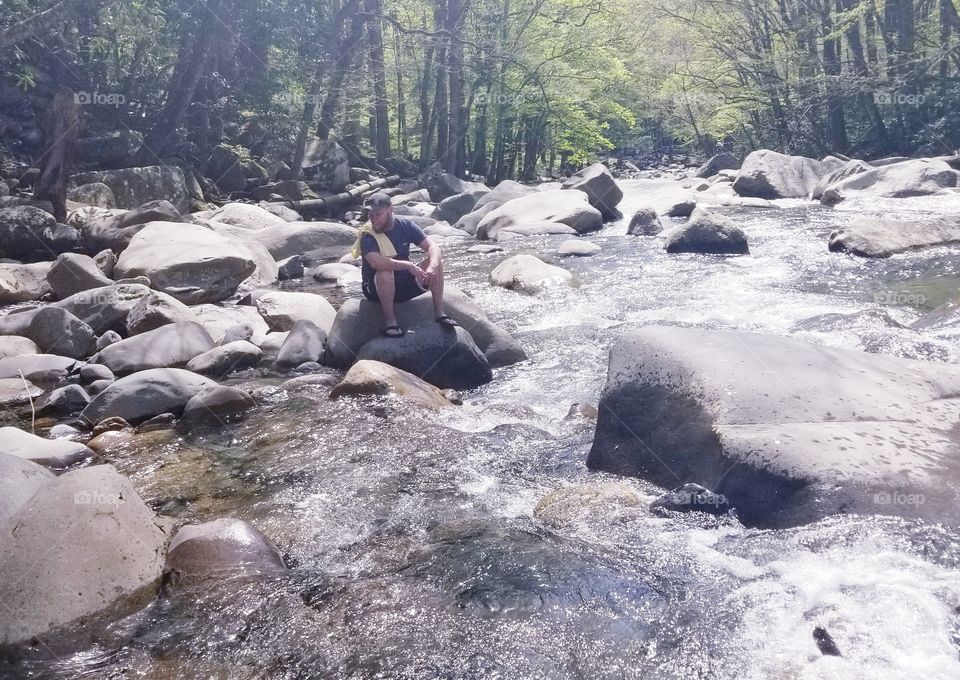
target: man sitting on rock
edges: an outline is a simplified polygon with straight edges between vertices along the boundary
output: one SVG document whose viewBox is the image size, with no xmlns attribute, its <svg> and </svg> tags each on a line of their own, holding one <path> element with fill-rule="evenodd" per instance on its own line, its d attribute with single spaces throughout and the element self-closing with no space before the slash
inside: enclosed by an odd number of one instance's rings
<svg viewBox="0 0 960 680">
<path fill-rule="evenodd" d="M 384 334 L 388 337 L 402 337 L 406 332 L 398 324 L 394 309 L 395 303 L 403 303 L 428 291 L 432 294 L 436 320 L 442 326 L 453 327 L 458 324 L 445 314 L 443 304 L 444 278 L 440 248 L 427 237 L 421 228 L 412 221 L 394 216 L 390 198 L 385 192 L 376 192 L 367 201 L 370 225 L 361 228 L 354 250 L 354 257 L 362 255 L 362 291 L 366 298 L 380 303 L 386 324 Z M 410 261 L 409 253 L 411 244 L 415 244 L 426 253 L 426 258 L 417 265 Z"/>
</svg>

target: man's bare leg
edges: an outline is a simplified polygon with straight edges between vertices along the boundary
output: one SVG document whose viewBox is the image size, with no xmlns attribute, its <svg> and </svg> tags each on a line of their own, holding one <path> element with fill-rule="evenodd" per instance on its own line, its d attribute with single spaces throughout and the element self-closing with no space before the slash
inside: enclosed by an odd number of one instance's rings
<svg viewBox="0 0 960 680">
<path fill-rule="evenodd" d="M 395 288 L 395 276 L 393 271 L 389 270 L 377 270 L 374 279 L 377 293 L 383 313 L 386 326 L 398 326 L 394 308 Z"/>
<path fill-rule="evenodd" d="M 435 270 L 429 288 L 432 295 L 435 312 L 435 317 L 439 317 L 445 315 L 443 304 L 444 282 L 443 264 L 439 264 Z M 420 263 L 420 268 L 425 269 L 428 264 L 427 259 Z"/>
</svg>

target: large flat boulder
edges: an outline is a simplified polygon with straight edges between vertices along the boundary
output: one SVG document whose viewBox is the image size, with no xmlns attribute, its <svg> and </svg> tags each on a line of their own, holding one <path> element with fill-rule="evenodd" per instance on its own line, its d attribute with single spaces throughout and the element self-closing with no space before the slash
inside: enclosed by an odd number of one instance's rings
<svg viewBox="0 0 960 680">
<path fill-rule="evenodd" d="M 838 160 L 822 161 L 800 156 L 792 156 L 765 149 L 751 152 L 745 159 L 733 184 L 734 191 L 740 196 L 755 197 L 767 199 L 794 198 L 807 198 L 824 175 L 841 166 L 843 162 Z"/>
<path fill-rule="evenodd" d="M 578 191 L 549 190 L 533 193 L 508 201 L 485 215 L 480 221 L 477 227 L 477 237 L 481 239 L 493 239 L 501 229 L 536 222 L 559 222 L 575 229 L 579 234 L 601 228 L 603 221 L 602 213 L 590 205 L 586 193 Z"/>
<path fill-rule="evenodd" d="M 182 221 L 181 212 L 170 202 L 162 199 L 147 202 L 129 210 L 94 210 L 89 208 L 76 211 L 70 216 L 70 221 L 77 224 L 81 231 L 86 249 L 92 253 L 108 249 L 116 253 L 123 251 L 128 245 L 131 239 L 148 224 L 152 222 L 171 222 L 178 223 Z"/>
<path fill-rule="evenodd" d="M 573 276 L 568 270 L 549 264 L 530 254 L 519 254 L 506 259 L 500 263 L 490 272 L 489 279 L 492 285 L 499 286 L 507 289 L 529 294 L 534 294 L 548 287 L 563 285 L 575 285 L 576 281 Z"/>
<path fill-rule="evenodd" d="M 46 278 L 57 299 L 64 299 L 82 291 L 112 285 L 113 281 L 99 268 L 93 258 L 85 255 L 73 253 L 66 253 L 59 256 L 49 268 Z"/>
<path fill-rule="evenodd" d="M 667 488 L 694 482 L 727 497 L 746 524 L 767 527 L 793 526 L 837 513 L 892 514 L 950 523 L 960 520 L 960 443 L 955 432 L 960 415 L 960 366 L 817 346 L 786 337 L 688 328 L 650 326 L 622 336 L 611 349 L 607 382 L 601 397 L 595 438 L 587 463 L 590 468 L 642 477 Z"/>
<path fill-rule="evenodd" d="M 163 199 L 169 201 L 181 212 L 186 212 L 189 206 L 189 195 L 184 174 L 179 167 L 168 165 L 159 165 L 80 173 L 72 176 L 71 181 L 77 185 L 99 182 L 105 184 L 112 190 L 119 208 L 135 208 L 147 202 Z"/>
<path fill-rule="evenodd" d="M 358 360 L 368 359 L 385 363 L 415 375 L 436 387 L 460 390 L 475 388 L 492 380 L 492 370 L 484 354 L 477 346 L 468 332 L 461 327 L 447 328 L 434 323 L 409 329 L 402 338 L 377 337 L 363 345 L 357 355 Z"/>
<path fill-rule="evenodd" d="M 41 352 L 39 348 L 29 337 L 14 335 L 0 335 L 0 360 L 9 357 L 14 357 L 25 354 L 37 354 Z"/>
<path fill-rule="evenodd" d="M 0 452 L 0 526 L 5 525 L 9 519 L 21 509 L 35 492 L 55 478 L 54 473 L 42 466 L 25 458 Z"/>
<path fill-rule="evenodd" d="M 237 203 L 229 203 L 212 212 L 209 216 L 210 220 L 250 230 L 258 230 L 272 226 L 282 225 L 287 221 L 271 213 L 259 206 L 251 204 Z"/>
<path fill-rule="evenodd" d="M 94 398 L 81 414 L 81 418 L 92 424 L 110 417 L 120 417 L 133 425 L 163 413 L 180 414 L 189 400 L 204 389 L 217 386 L 213 380 L 183 369 L 171 368 L 157 368 L 138 372 L 119 379 Z"/>
<path fill-rule="evenodd" d="M 324 363 L 337 368 L 346 368 L 354 362 L 361 348 L 368 342 L 380 336 L 385 325 L 379 303 L 350 297 L 339 309 L 327 341 Z M 482 308 L 461 291 L 449 286 L 445 291 L 445 311 L 470 334 L 474 342 L 484 353 L 490 365 L 495 368 L 513 364 L 527 359 L 527 355 L 517 341 L 502 328 L 492 322 Z M 397 321 L 406 329 L 436 324 L 432 300 L 428 294 L 396 306 Z"/>
<path fill-rule="evenodd" d="M 122 375 L 150 369 L 160 368 L 181 367 L 197 356 L 214 348 L 214 343 L 207 331 L 198 323 L 190 321 L 182 321 L 163 326 L 134 336 L 109 345 L 96 354 L 92 361 L 106 366 L 115 374 Z"/>
<path fill-rule="evenodd" d="M 71 371 L 78 367 L 78 362 L 73 358 L 47 354 L 28 354 L 0 359 L 0 379 L 22 377 L 31 382 L 53 384 L 63 381 Z"/>
<path fill-rule="evenodd" d="M 202 226 L 178 223 L 154 222 L 147 225 L 132 238 L 128 247 L 120 256 L 114 270 L 115 278 L 147 276 L 153 288 L 160 290 L 187 304 L 195 304 L 220 301 L 232 295 L 243 281 L 255 271 L 256 263 L 248 251 L 235 241 L 225 238 Z"/>
<path fill-rule="evenodd" d="M 829 236 L 828 247 L 831 252 L 845 252 L 864 257 L 877 258 L 885 258 L 898 253 L 938 246 L 953 245 L 960 243 L 960 219 L 954 216 L 934 217 L 918 217 L 908 220 L 892 218 L 868 217 L 861 216 L 853 219 L 850 224 L 833 231 Z"/>
<path fill-rule="evenodd" d="M 825 205 L 834 205 L 850 198 L 900 198 L 933 194 L 940 192 L 944 189 L 957 186 L 960 175 L 944 161 L 932 159 L 915 159 L 872 168 L 859 172 L 853 172 L 848 176 L 828 185 L 821 194 L 820 201 Z"/>
<path fill-rule="evenodd" d="M 281 260 L 296 255 L 301 255 L 313 251 L 336 247 L 351 247 L 356 240 L 357 230 L 347 225 L 330 222 L 287 222 L 283 224 L 271 226 L 252 232 L 250 237 L 266 247 L 275 260 Z"/>
<path fill-rule="evenodd" d="M 617 208 L 623 197 L 623 193 L 607 167 L 601 163 L 594 163 L 573 175 L 562 183 L 562 189 L 581 191 L 587 195 L 590 205 L 599 210 L 605 220 L 619 219 L 622 215 Z"/>
<path fill-rule="evenodd" d="M 255 306 L 272 331 L 290 331 L 297 321 L 305 320 L 312 321 L 327 333 L 331 330 L 336 314 L 335 308 L 321 295 L 303 292 L 265 291 L 255 295 Z"/>
<path fill-rule="evenodd" d="M 0 580 L 0 600 L 17 616 L 0 616 L 0 646 L 39 644 L 52 653 L 88 647 L 107 624 L 141 609 L 157 595 L 168 535 L 155 514 L 143 502 L 129 481 L 110 466 L 95 466 L 69 472 L 42 486 L 0 529 L 5 539 L 0 542 L 0 573 L 10 576 Z"/>
<path fill-rule="evenodd" d="M 0 305 L 39 300 L 52 291 L 48 281 L 48 276 L 52 263 L 46 262 L 39 263 L 24 264 L 0 263 Z"/>
<path fill-rule="evenodd" d="M 437 409 L 453 405 L 443 391 L 412 374 L 381 362 L 369 360 L 362 360 L 356 362 L 331 392 L 330 397 L 336 399 L 346 396 L 384 396 L 391 395 L 433 409 Z"/>
<path fill-rule="evenodd" d="M 66 310 L 89 325 L 95 333 L 102 334 L 106 331 L 113 330 L 124 336 L 127 332 L 126 323 L 129 314 L 141 299 L 151 293 L 151 289 L 142 284 L 126 283 L 81 291 L 51 305 Z"/>
</svg>

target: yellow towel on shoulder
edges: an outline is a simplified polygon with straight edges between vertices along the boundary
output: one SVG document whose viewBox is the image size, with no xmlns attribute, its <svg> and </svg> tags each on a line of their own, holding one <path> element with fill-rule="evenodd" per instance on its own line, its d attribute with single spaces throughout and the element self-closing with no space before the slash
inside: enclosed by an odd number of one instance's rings
<svg viewBox="0 0 960 680">
<path fill-rule="evenodd" d="M 385 257 L 395 257 L 397 254 L 395 247 L 386 234 L 375 231 L 372 225 L 368 224 L 361 227 L 358 232 L 357 238 L 352 249 L 351 254 L 354 259 L 360 258 L 362 253 L 361 242 L 364 235 L 369 234 L 374 237 L 378 245 L 379 253 Z"/>
</svg>

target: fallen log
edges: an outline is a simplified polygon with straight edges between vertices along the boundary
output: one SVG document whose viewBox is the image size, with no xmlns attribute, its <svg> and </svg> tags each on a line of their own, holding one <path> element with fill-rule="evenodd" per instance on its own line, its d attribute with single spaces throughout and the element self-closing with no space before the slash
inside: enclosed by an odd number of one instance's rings
<svg viewBox="0 0 960 680">
<path fill-rule="evenodd" d="M 317 210 L 330 207 L 344 203 L 358 200 L 365 194 L 386 187 L 394 186 L 400 182 L 400 175 L 393 175 L 362 184 L 347 191 L 334 195 L 316 199 L 267 202 L 271 205 L 283 206 L 297 210 Z"/>
</svg>

